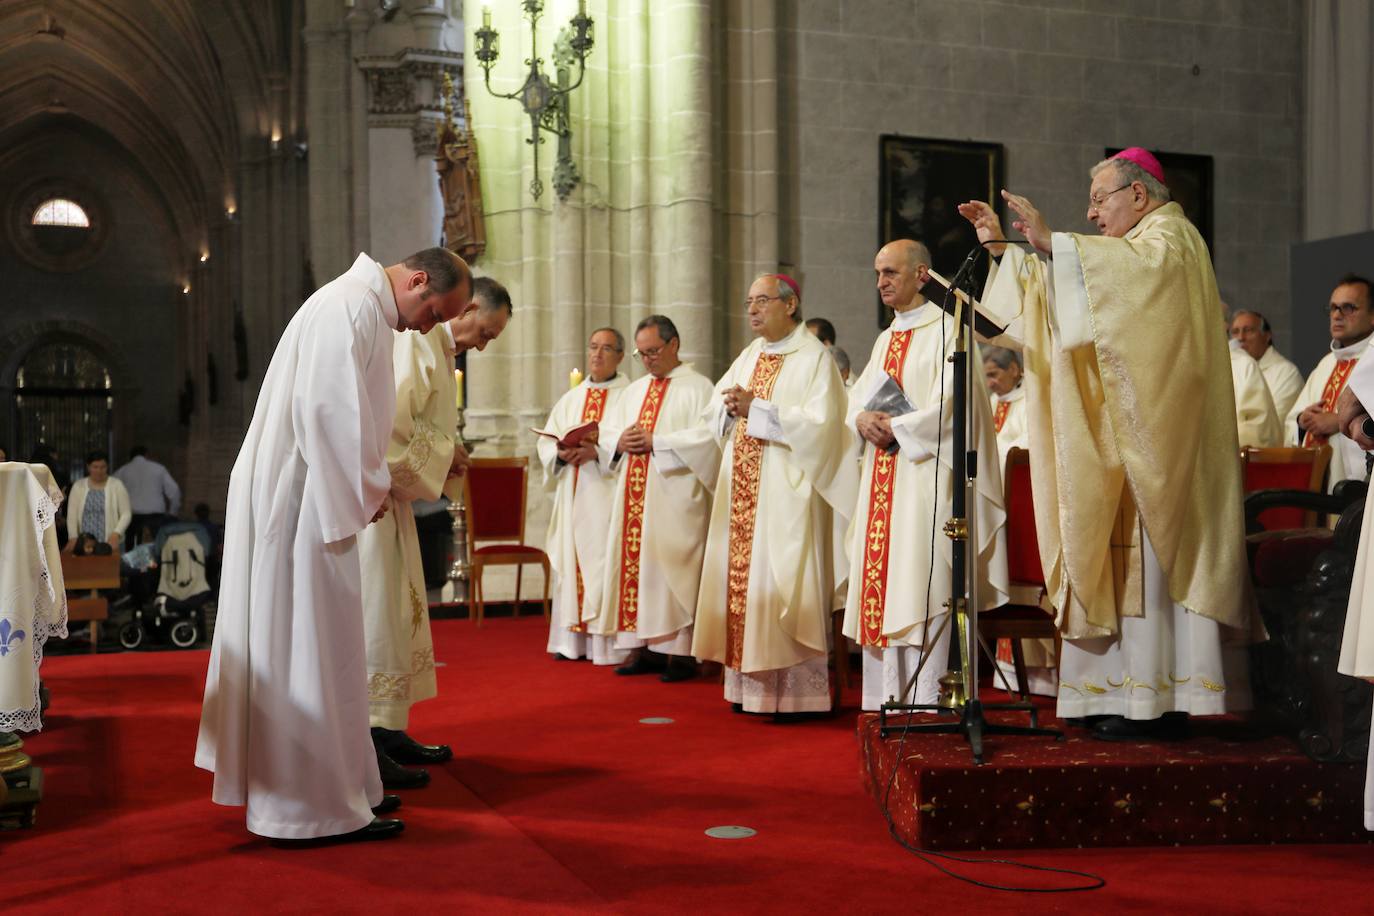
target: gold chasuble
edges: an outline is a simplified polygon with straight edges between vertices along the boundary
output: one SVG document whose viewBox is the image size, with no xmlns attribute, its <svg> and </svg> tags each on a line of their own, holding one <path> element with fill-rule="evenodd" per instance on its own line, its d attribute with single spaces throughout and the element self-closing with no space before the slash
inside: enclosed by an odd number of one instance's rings
<svg viewBox="0 0 1374 916">
<path fill-rule="evenodd" d="M 1054 232 L 1054 258 L 1047 263 L 1010 245 L 989 281 L 983 308 L 1025 345 L 1028 430 L 1038 539 L 1049 593 L 1066 640 L 1119 634 L 1122 618 L 1143 616 L 1141 528 L 1148 538 L 1175 604 L 1231 628 L 1251 629 L 1253 602 L 1246 565 L 1241 473 L 1229 357 L 1216 283 L 1206 244 L 1175 202 L 1146 214 L 1123 238 Z"/>
<path fill-rule="evenodd" d="M 698 598 L 692 654 L 701 659 L 721 662 L 729 669 L 747 674 L 785 669 L 826 655 L 830 619 L 847 575 L 841 544 L 857 492 L 856 443 L 844 425 L 845 389 L 831 354 L 801 324 L 784 338 L 771 343 L 756 337 L 719 381 L 704 416 L 710 433 L 725 443 L 714 499 Z M 755 396 L 747 416 L 736 419 L 725 415 L 723 393 L 738 384 Z"/>
<path fill-rule="evenodd" d="M 597 446 L 601 472 L 615 475 L 615 494 L 606 538 L 605 567 L 596 616 L 587 629 L 599 635 L 623 634 L 648 642 L 685 631 L 692 624 L 712 492 L 719 468 L 720 446 L 702 429 L 701 418 L 712 393 L 711 382 L 683 363 L 659 380 L 648 375 L 630 384 L 605 412 Z M 623 431 L 636 424 L 653 434 L 653 453 L 616 455 L 614 450 Z M 588 605 L 597 591 L 588 583 Z"/>
<path fill-rule="evenodd" d="M 890 420 L 899 449 L 892 454 L 864 442 L 861 476 L 847 547 L 852 569 L 845 606 L 844 634 L 858 643 L 876 649 L 925 645 L 927 619 L 945 612 L 942 606 L 951 593 L 951 542 L 941 531 L 951 514 L 953 491 L 952 399 L 953 377 L 948 357 L 957 345 L 954 321 L 929 302 L 895 314 L 891 326 L 879 335 L 865 369 L 848 393 L 847 426 L 857 434 L 857 418 L 889 375 L 900 385 L 914 411 Z M 975 419 L 967 440 L 980 454 L 977 497 L 969 500 L 977 542 L 969 562 L 977 561 L 980 578 L 979 605 L 984 609 L 1005 603 L 1008 589 L 1001 476 L 990 398 L 981 380 L 969 393 Z"/>
<path fill-rule="evenodd" d="M 549 651 L 577 658 L 586 647 L 583 643 L 563 637 L 563 632 L 586 633 L 588 621 L 594 619 L 599 608 L 605 556 L 606 532 L 614 499 L 615 474 L 593 463 L 573 468 L 559 462 L 556 441 L 540 436 L 535 449 L 544 470 L 545 487 L 554 487 L 553 502 L 546 542 L 552 570 L 553 608 Z M 604 382 L 584 381 L 561 397 L 552 410 L 543 429 L 561 436 L 590 421 L 600 422 L 629 385 L 628 377 L 619 374 Z"/>
</svg>

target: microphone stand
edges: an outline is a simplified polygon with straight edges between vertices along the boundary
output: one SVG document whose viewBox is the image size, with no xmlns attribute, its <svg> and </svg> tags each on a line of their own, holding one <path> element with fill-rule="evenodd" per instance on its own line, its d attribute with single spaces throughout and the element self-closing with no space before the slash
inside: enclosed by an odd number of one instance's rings
<svg viewBox="0 0 1374 916">
<path fill-rule="evenodd" d="M 959 675 L 964 701 L 953 708 L 960 713 L 959 721 L 909 724 L 911 712 L 947 712 L 949 708 L 938 704 L 913 704 L 892 697 L 879 708 L 880 735 L 916 733 L 958 733 L 968 741 L 975 764 L 984 764 L 983 737 L 992 734 L 1050 736 L 1062 740 L 1063 733 L 1054 729 L 990 723 L 984 715 L 988 709 L 1028 712 L 1034 721 L 1034 706 L 1028 700 L 984 705 L 979 696 L 979 646 L 988 649 L 978 630 L 978 562 L 976 513 L 969 511 L 969 499 L 977 500 L 978 451 L 968 446 L 974 413 L 969 391 L 977 390 L 971 357 L 975 350 L 972 270 L 983 248 L 981 244 L 972 249 L 947 289 L 944 310 L 950 311 L 950 297 L 954 297 L 956 347 L 949 360 L 953 365 L 953 488 L 951 517 L 942 529 L 951 540 L 951 595 L 944 605 L 950 612 L 931 639 L 923 639 L 921 659 L 900 697 L 910 696 L 930 654 L 930 642 L 936 642 L 951 618 L 955 620 L 959 654 Z M 955 294 L 961 282 L 970 282 L 967 305 Z M 888 717 L 895 714 L 907 714 L 908 724 L 888 725 Z"/>
</svg>

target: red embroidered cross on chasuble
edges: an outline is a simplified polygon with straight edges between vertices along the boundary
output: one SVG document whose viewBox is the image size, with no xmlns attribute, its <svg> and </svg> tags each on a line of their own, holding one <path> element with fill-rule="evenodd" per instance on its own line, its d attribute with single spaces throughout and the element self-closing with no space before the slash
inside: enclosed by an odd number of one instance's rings
<svg viewBox="0 0 1374 916">
<path fill-rule="evenodd" d="M 741 668 L 747 595 L 759 493 L 764 441 L 747 435 L 747 415 L 737 420 L 733 435 L 727 593 L 727 624 L 726 665 L 737 670 Z M 784 359 L 784 354 L 760 354 L 754 367 L 749 387 L 754 397 L 766 400 L 770 398 Z"/>
<path fill-rule="evenodd" d="M 581 417 L 581 423 L 599 422 L 603 417 L 608 395 L 608 389 L 588 387 Z M 584 598 L 584 582 L 574 549 L 574 559 L 576 582 L 577 603 L 579 622 L 569 629 L 575 632 L 586 632 L 586 623 L 581 620 Z M 573 491 L 575 495 L 580 471 L 580 467 L 575 467 L 573 473 Z"/>
<path fill-rule="evenodd" d="M 638 591 L 644 508 L 650 453 L 629 455 L 625 488 L 625 506 L 622 525 L 621 572 L 618 622 L 617 629 L 624 632 L 636 632 L 638 609 Z M 651 381 L 638 415 L 637 424 L 648 433 L 653 433 L 671 379 L 656 378 Z"/>
<path fill-rule="evenodd" d="M 882 632 L 884 616 L 886 584 L 894 487 L 898 455 L 884 450 L 876 450 L 870 491 L 868 521 L 865 533 L 865 544 L 860 603 L 860 645 L 887 646 L 887 641 Z M 914 330 L 892 332 L 883 365 L 884 370 L 901 387 L 903 369 Z"/>
<path fill-rule="evenodd" d="M 999 401 L 994 412 L 994 420 L 995 432 L 1001 433 L 1009 413 L 1010 402 L 1006 401 Z"/>
<path fill-rule="evenodd" d="M 1340 359 L 1336 364 L 1328 378 L 1323 390 L 1322 401 L 1322 407 L 1324 412 L 1335 412 L 1337 401 L 1345 386 L 1347 381 L 1357 362 L 1357 359 Z M 1329 437 L 1308 431 L 1305 435 L 1303 442 L 1303 447 L 1317 447 L 1327 442 Z"/>
</svg>

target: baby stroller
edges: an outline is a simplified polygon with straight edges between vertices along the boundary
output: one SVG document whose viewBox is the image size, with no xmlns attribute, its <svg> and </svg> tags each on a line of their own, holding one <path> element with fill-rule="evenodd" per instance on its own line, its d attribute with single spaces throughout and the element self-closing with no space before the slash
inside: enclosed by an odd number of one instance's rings
<svg viewBox="0 0 1374 916">
<path fill-rule="evenodd" d="M 126 650 L 140 647 L 152 632 L 163 636 L 178 648 L 188 648 L 196 644 L 206 630 L 206 615 L 214 595 L 206 577 L 206 558 L 211 548 L 210 536 L 202 525 L 192 522 L 177 522 L 161 527 L 156 540 L 160 569 L 157 595 L 149 606 L 134 609 L 133 618 L 119 629 L 119 642 Z"/>
</svg>

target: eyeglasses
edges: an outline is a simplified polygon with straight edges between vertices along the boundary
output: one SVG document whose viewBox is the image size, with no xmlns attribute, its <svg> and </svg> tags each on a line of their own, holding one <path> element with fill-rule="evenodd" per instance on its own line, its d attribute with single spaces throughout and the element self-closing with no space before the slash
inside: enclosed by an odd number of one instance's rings
<svg viewBox="0 0 1374 916">
<path fill-rule="evenodd" d="M 1103 193 L 1090 195 L 1089 209 L 1098 209 L 1105 204 L 1107 197 L 1124 189 L 1131 187 L 1132 183 L 1127 183 L 1113 190 Z"/>
<path fill-rule="evenodd" d="M 782 296 L 757 296 L 759 297 L 747 298 L 743 301 L 746 308 L 750 308 L 756 305 L 762 308 L 768 301 L 775 300 L 781 300 Z"/>
<path fill-rule="evenodd" d="M 658 347 L 645 350 L 636 349 L 633 354 L 642 360 L 652 360 L 657 358 L 664 350 L 665 346 Z"/>
<path fill-rule="evenodd" d="M 1330 303 L 1328 307 L 1328 314 L 1333 315 L 1339 312 L 1345 317 L 1349 317 L 1356 313 L 1360 308 L 1359 304 L 1351 303 Z"/>
</svg>

